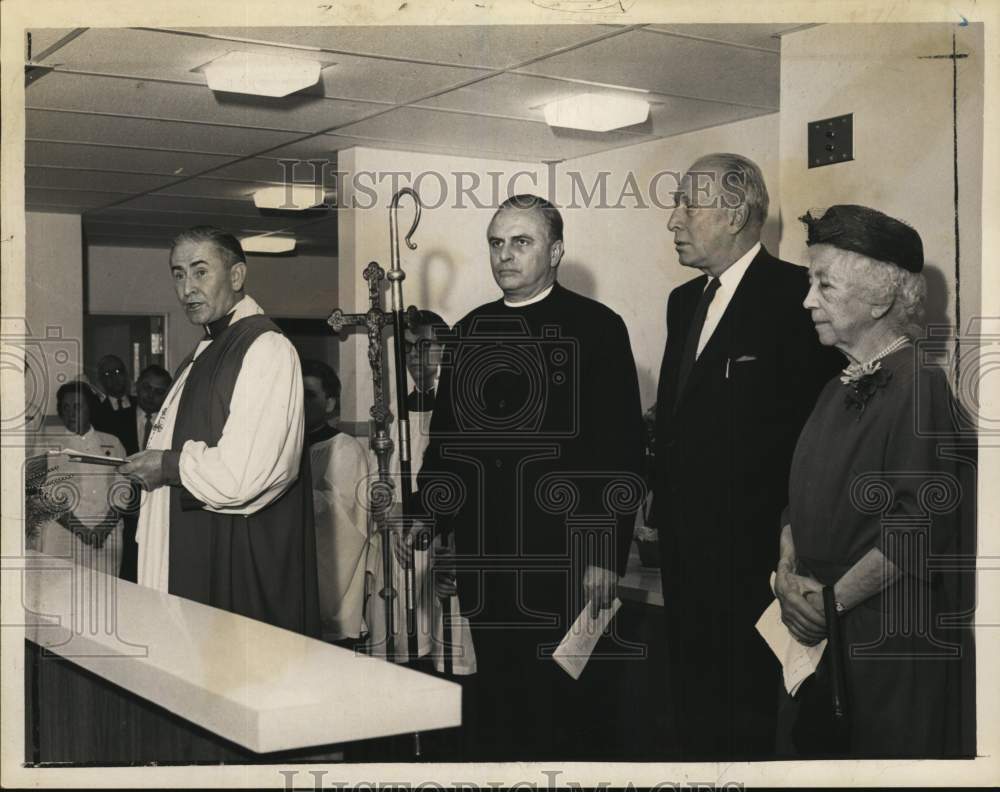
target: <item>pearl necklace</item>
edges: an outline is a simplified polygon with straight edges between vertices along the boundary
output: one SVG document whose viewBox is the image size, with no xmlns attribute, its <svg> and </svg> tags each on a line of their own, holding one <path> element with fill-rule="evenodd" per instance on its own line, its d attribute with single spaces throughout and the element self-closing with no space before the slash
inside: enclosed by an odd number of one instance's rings
<svg viewBox="0 0 1000 792">
<path fill-rule="evenodd" d="M 880 360 L 910 342 L 907 336 L 900 336 L 863 364 L 852 363 L 845 368 L 840 379 L 843 384 L 849 384 L 857 381 L 863 377 L 873 374 L 881 368 Z"/>
</svg>

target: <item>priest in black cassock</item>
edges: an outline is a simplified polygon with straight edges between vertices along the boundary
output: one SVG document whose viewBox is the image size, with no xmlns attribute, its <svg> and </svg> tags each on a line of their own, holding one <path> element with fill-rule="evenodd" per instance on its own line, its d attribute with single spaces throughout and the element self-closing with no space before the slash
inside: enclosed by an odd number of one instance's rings
<svg viewBox="0 0 1000 792">
<path fill-rule="evenodd" d="M 151 430 L 146 449 L 130 457 L 119 471 L 140 481 L 144 489 L 137 533 L 139 548 L 138 583 L 316 637 L 320 633 L 315 540 L 308 454 L 303 455 L 303 387 L 299 358 L 293 346 L 243 288 L 248 268 L 239 240 L 221 229 L 202 225 L 179 234 L 170 253 L 170 272 L 177 297 L 191 322 L 205 326 L 205 336 L 181 366 Z"/>
<path fill-rule="evenodd" d="M 599 759 L 613 727 L 613 687 L 602 683 L 602 662 L 592 659 L 579 681 L 574 681 L 552 660 L 551 653 L 585 606 L 596 612 L 611 606 L 628 557 L 635 511 L 640 502 L 641 413 L 636 370 L 625 323 L 612 309 L 560 286 L 556 277 L 564 249 L 561 214 L 547 201 L 531 194 L 505 200 L 493 217 L 487 235 L 493 276 L 504 295 L 482 306 L 459 321 L 445 350 L 428 445 L 419 479 L 423 501 L 438 529 L 454 533 L 454 563 L 463 612 L 471 622 L 478 672 L 467 680 L 463 694 L 464 760 Z"/>
<path fill-rule="evenodd" d="M 684 760 L 773 759 L 778 699 L 779 665 L 754 626 L 773 598 L 769 585 L 787 491 L 790 461 L 798 434 L 821 388 L 841 364 L 820 343 L 802 302 L 808 289 L 807 269 L 774 258 L 759 242 L 767 215 L 768 193 L 759 167 L 747 158 L 732 154 L 710 154 L 696 161 L 683 177 L 668 224 L 681 265 L 701 270 L 702 275 L 672 290 L 667 303 L 667 341 L 658 385 L 654 493 L 651 523 L 659 531 L 672 699 L 669 706 L 676 725 L 677 743 L 668 748 L 672 757 Z"/>
</svg>

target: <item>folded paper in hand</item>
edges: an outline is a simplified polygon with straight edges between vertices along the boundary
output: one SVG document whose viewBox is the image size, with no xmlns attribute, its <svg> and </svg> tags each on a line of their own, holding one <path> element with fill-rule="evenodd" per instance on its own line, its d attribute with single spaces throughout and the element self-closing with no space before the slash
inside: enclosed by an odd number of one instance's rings
<svg viewBox="0 0 1000 792">
<path fill-rule="evenodd" d="M 797 641 L 782 621 L 780 604 L 776 598 L 762 615 L 756 625 L 757 630 L 774 653 L 781 664 L 785 688 L 789 695 L 794 696 L 803 682 L 816 671 L 827 643 L 827 638 L 813 646 L 805 646 Z"/>
<path fill-rule="evenodd" d="M 58 456 L 65 455 L 72 461 L 83 463 L 110 466 L 118 466 L 124 464 L 126 460 L 123 458 L 108 456 L 103 456 L 67 448 L 62 449 L 54 449 L 47 452 L 51 456 Z"/>
<path fill-rule="evenodd" d="M 579 616 L 553 653 L 553 658 L 559 666 L 575 680 L 579 679 L 599 639 L 608 626 L 621 605 L 621 600 L 616 597 L 610 607 L 600 610 L 596 618 L 592 618 L 589 600 Z"/>
</svg>

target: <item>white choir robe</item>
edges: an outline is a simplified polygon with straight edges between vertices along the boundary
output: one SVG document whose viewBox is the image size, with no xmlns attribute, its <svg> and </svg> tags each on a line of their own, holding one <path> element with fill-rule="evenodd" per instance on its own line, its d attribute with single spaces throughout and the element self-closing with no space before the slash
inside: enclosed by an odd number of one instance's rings
<svg viewBox="0 0 1000 792">
<path fill-rule="evenodd" d="M 366 489 L 369 473 L 367 451 L 358 439 L 341 432 L 331 438 L 314 443 L 309 448 L 311 468 L 317 551 L 318 579 L 323 640 L 357 639 L 365 632 L 364 607 L 367 575 L 374 574 L 379 560 L 377 543 L 370 541 L 373 534 L 369 529 Z"/>
<path fill-rule="evenodd" d="M 116 467 L 75 462 L 60 454 L 46 457 L 46 487 L 54 496 L 66 492 L 70 510 L 85 526 L 93 527 L 104 521 L 110 510 L 118 514 L 113 528 L 101 548 L 88 545 L 55 519 L 43 520 L 29 539 L 28 548 L 53 556 L 71 558 L 78 564 L 117 577 L 121 558 L 123 523 L 119 513 L 129 505 L 130 486 L 124 477 L 116 473 Z M 50 450 L 69 449 L 99 456 L 124 458 L 125 450 L 117 437 L 90 428 L 83 436 L 68 431 L 46 433 L 43 446 L 33 448 L 33 454 L 42 454 Z"/>
</svg>

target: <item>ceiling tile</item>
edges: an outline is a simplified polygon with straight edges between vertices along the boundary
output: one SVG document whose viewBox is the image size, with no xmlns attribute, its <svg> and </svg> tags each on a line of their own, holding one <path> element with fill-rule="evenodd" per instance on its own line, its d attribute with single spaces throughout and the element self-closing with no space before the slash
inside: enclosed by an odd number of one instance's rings
<svg viewBox="0 0 1000 792">
<path fill-rule="evenodd" d="M 121 192 L 141 192 L 156 189 L 172 181 L 175 177 L 137 174 L 29 166 L 26 170 L 26 185 L 30 187 L 41 187 Z"/>
<path fill-rule="evenodd" d="M 677 34 L 768 49 L 776 52 L 780 51 L 780 34 L 785 31 L 801 29 L 805 26 L 800 23 L 793 24 L 681 24 L 667 25 L 661 24 L 651 25 L 646 29 Z"/>
<path fill-rule="evenodd" d="M 177 122 L 37 110 L 28 110 L 26 114 L 26 137 L 30 139 L 66 142 L 92 142 L 123 146 L 130 145 L 151 148 L 187 149 L 198 152 L 239 155 L 259 151 L 294 140 L 299 133 L 267 131 L 248 128 L 225 127 Z"/>
<path fill-rule="evenodd" d="M 84 209 L 106 205 L 122 198 L 124 194 L 75 190 L 62 190 L 30 187 L 26 189 L 25 200 L 27 205 L 47 205 L 72 206 Z"/>
<path fill-rule="evenodd" d="M 166 31 L 91 29 L 46 60 L 46 64 L 58 64 L 73 70 L 132 76 L 136 78 L 177 80 L 205 87 L 205 79 L 201 71 L 191 71 L 228 52 L 237 51 L 261 52 L 281 57 L 315 59 L 323 65 L 321 87 L 304 93 L 381 102 L 400 103 L 478 76 L 482 71 L 450 66 L 423 65 L 400 61 L 367 58 L 355 55 L 312 52 L 172 33 Z M 263 104 L 266 100 L 262 97 L 253 97 L 254 102 Z"/>
<path fill-rule="evenodd" d="M 155 195 L 167 195 L 222 199 L 243 202 L 252 202 L 252 195 L 256 190 L 270 185 L 264 182 L 241 181 L 203 178 L 204 179 L 192 179 L 169 186 L 157 191 Z"/>
<path fill-rule="evenodd" d="M 125 115 L 139 115 L 151 118 L 186 121 L 196 121 L 303 132 L 316 132 L 362 118 L 380 109 L 380 105 L 325 99 L 321 96 L 300 94 L 279 98 L 269 98 L 230 94 L 216 94 L 202 86 L 53 72 L 29 87 L 26 92 L 26 107 L 33 109 L 61 109 Z"/>
<path fill-rule="evenodd" d="M 211 173 L 209 178 L 232 179 L 260 182 L 284 183 L 289 177 L 292 181 L 313 182 L 323 178 L 322 171 L 335 168 L 336 160 L 333 146 L 348 147 L 355 144 L 337 140 L 329 136 L 319 136 L 319 138 L 299 143 L 270 152 L 267 157 L 251 158 L 239 161 Z M 289 162 L 283 166 L 282 161 Z M 317 163 L 312 165 L 309 161 Z"/>
<path fill-rule="evenodd" d="M 544 104 L 584 93 L 595 93 L 601 95 L 640 97 L 650 101 L 650 118 L 646 123 L 629 127 L 622 131 L 638 134 L 649 134 L 664 137 L 764 114 L 770 111 L 721 103 L 671 97 L 652 93 L 638 93 L 597 87 L 540 77 L 508 73 L 447 94 L 416 106 L 448 108 L 472 112 L 479 111 L 544 122 Z"/>
<path fill-rule="evenodd" d="M 248 45 L 208 38 L 176 35 L 158 31 L 129 28 L 91 28 L 43 61 L 46 65 L 59 65 L 75 70 L 185 81 L 204 86 L 204 76 L 196 70 L 208 62 L 235 50 L 246 50 L 290 57 L 288 50 Z"/>
<path fill-rule="evenodd" d="M 197 32 L 291 44 L 312 46 L 355 53 L 407 58 L 472 67 L 499 68 L 508 67 L 609 32 L 609 27 L 580 25 L 478 26 L 442 26 L 361 26 L 274 28 L 187 28 Z"/>
<path fill-rule="evenodd" d="M 206 207 L 189 203 L 189 211 L 165 211 L 161 209 L 149 209 L 145 210 L 116 206 L 86 214 L 85 221 L 111 224 L 127 229 L 137 226 L 156 226 L 178 230 L 204 224 L 215 225 L 233 232 L 254 232 L 265 233 L 281 230 L 294 224 L 286 218 L 269 216 L 265 217 L 237 216 L 230 214 L 214 213 Z"/>
<path fill-rule="evenodd" d="M 64 143 L 49 143 L 26 140 L 26 165 L 46 165 L 77 168 L 104 169 L 178 176 L 197 172 L 231 161 L 231 156 L 196 154 L 167 151 L 136 149 L 96 145 L 80 145 Z"/>
<path fill-rule="evenodd" d="M 199 197 L 187 197 L 157 193 L 137 197 L 114 207 L 121 210 L 130 209 L 146 211 L 186 212 L 209 212 L 215 214 L 242 217 L 257 217 L 261 215 L 250 198 L 243 200 L 234 199 L 228 200 Z"/>
<path fill-rule="evenodd" d="M 337 133 L 384 142 L 397 142 L 406 151 L 406 143 L 439 145 L 465 149 L 472 146 L 484 157 L 497 152 L 516 153 L 524 160 L 559 160 L 643 141 L 645 137 L 617 132 L 599 133 L 554 129 L 540 123 L 404 107 L 375 118 L 345 127 Z"/>
<path fill-rule="evenodd" d="M 686 96 L 777 109 L 780 58 L 773 53 L 730 47 L 708 42 L 662 35 L 651 31 L 636 30 L 611 39 L 586 46 L 533 64 L 525 69 L 524 73 L 588 80 L 616 86 L 644 89 L 665 94 Z"/>
</svg>

